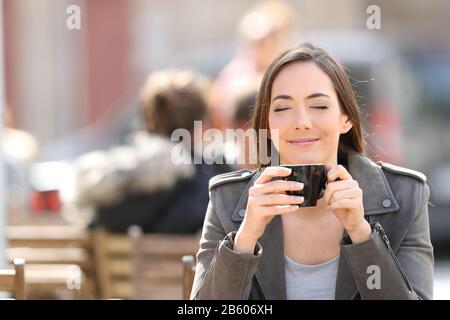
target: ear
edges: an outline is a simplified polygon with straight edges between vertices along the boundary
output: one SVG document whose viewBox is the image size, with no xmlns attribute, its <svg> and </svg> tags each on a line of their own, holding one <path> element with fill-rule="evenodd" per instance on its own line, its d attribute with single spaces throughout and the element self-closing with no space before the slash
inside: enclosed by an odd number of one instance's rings
<svg viewBox="0 0 450 320">
<path fill-rule="evenodd" d="M 347 115 L 344 115 L 342 120 L 341 123 L 341 128 L 340 133 L 343 134 L 344 134 L 350 131 L 353 126 L 353 124 L 351 120 L 350 119 L 349 120 Z"/>
</svg>

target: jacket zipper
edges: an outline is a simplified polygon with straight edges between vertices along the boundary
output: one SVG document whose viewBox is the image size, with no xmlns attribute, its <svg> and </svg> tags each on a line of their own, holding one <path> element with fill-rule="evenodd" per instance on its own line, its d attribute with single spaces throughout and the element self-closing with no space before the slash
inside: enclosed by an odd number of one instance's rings
<svg viewBox="0 0 450 320">
<path fill-rule="evenodd" d="M 402 267 L 397 258 L 390 244 L 390 242 L 384 230 L 381 226 L 377 224 L 375 227 L 377 232 L 379 233 L 388 250 L 388 251 L 393 259 L 402 277 L 407 285 L 410 294 L 412 294 L 413 290 L 411 285 L 404 272 Z"/>
</svg>

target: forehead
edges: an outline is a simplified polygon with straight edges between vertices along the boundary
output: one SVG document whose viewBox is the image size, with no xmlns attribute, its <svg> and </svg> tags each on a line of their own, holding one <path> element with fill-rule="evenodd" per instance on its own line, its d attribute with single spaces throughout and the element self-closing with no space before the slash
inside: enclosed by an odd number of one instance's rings
<svg viewBox="0 0 450 320">
<path fill-rule="evenodd" d="M 313 62 L 295 62 L 284 67 L 278 74 L 274 80 L 271 91 L 272 98 L 276 94 L 287 94 L 292 96 L 307 95 L 316 92 L 322 92 L 331 96 L 335 94 L 334 86 L 328 75 Z"/>
</svg>

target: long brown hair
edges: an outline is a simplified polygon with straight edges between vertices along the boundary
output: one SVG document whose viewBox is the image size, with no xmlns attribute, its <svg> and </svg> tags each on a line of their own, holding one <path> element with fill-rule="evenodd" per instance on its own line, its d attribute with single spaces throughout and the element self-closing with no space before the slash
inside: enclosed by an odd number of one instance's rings
<svg viewBox="0 0 450 320">
<path fill-rule="evenodd" d="M 328 75 L 332 82 L 336 91 L 341 111 L 347 115 L 353 126 L 348 132 L 340 135 L 338 150 L 338 163 L 346 165 L 348 154 L 352 152 L 365 154 L 365 145 L 360 117 L 360 109 L 357 102 L 356 97 L 344 68 L 337 60 L 322 49 L 315 46 L 309 43 L 301 43 L 286 50 L 277 57 L 266 70 L 261 83 L 251 122 L 253 127 L 256 131 L 257 137 L 258 165 L 260 167 L 268 165 L 262 163 L 259 154 L 262 143 L 267 143 L 266 149 L 270 157 L 271 141 L 267 139 L 263 142 L 261 140 L 259 129 L 269 129 L 269 121 L 268 121 L 271 97 L 272 86 L 275 79 L 281 70 L 292 63 L 299 62 L 313 62 L 323 71 Z"/>
</svg>

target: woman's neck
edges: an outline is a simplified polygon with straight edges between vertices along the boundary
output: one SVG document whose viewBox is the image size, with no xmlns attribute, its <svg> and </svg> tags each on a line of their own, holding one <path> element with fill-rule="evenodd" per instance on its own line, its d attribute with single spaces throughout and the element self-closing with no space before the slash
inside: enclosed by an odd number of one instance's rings
<svg viewBox="0 0 450 320">
<path fill-rule="evenodd" d="M 329 215 L 330 213 L 326 208 L 326 206 L 323 198 L 322 198 L 317 201 L 317 205 L 314 207 L 301 207 L 296 211 L 292 213 L 292 216 L 294 216 L 300 219 L 307 221 L 311 221 L 320 220 L 325 217 Z"/>
</svg>

